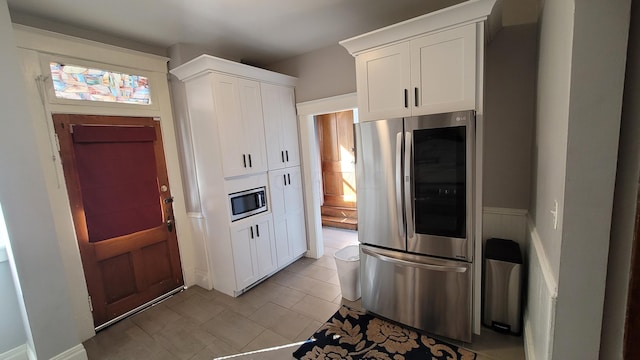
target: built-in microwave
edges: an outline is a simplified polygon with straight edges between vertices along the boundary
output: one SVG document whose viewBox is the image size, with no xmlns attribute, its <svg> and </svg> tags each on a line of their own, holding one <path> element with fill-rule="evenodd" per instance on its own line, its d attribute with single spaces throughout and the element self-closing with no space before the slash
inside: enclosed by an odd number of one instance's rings
<svg viewBox="0 0 640 360">
<path fill-rule="evenodd" d="M 266 187 L 259 187 L 253 189 L 229 194 L 229 198 L 231 209 L 231 222 L 241 219 L 260 213 L 267 211 L 266 191 Z"/>
</svg>

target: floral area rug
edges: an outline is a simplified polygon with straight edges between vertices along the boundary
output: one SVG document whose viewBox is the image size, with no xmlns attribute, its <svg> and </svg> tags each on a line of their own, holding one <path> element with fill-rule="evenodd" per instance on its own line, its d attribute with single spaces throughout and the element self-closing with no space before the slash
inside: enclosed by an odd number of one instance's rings
<svg viewBox="0 0 640 360">
<path fill-rule="evenodd" d="M 292 355 L 297 359 L 307 360 L 316 359 L 344 359 L 351 360 L 360 359 L 393 360 L 411 359 L 454 360 L 473 360 L 477 357 L 474 352 L 453 346 L 427 336 L 378 318 L 365 312 L 342 306 L 309 340 L 298 348 Z"/>
</svg>

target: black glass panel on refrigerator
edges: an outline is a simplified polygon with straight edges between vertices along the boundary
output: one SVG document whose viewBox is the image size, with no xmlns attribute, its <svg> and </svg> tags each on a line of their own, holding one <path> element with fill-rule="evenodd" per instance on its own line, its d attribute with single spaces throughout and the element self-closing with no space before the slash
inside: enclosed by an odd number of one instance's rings
<svg viewBox="0 0 640 360">
<path fill-rule="evenodd" d="M 465 126 L 415 130 L 413 134 L 414 188 L 415 229 L 417 233 L 450 237 L 464 238 L 466 233 L 466 139 Z"/>
</svg>

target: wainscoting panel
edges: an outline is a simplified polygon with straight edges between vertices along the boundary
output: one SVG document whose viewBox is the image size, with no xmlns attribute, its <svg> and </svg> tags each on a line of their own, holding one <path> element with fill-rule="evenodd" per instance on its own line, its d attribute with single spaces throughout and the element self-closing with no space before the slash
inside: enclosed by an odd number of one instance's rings
<svg viewBox="0 0 640 360">
<path fill-rule="evenodd" d="M 527 224 L 527 210 L 519 209 L 501 208 L 485 207 L 483 210 L 483 246 L 487 239 L 492 238 L 496 238 L 507 239 L 515 241 L 520 245 L 521 251 L 525 254 L 528 247 Z"/>
<path fill-rule="evenodd" d="M 528 287 L 527 304 L 524 315 L 524 329 L 525 351 L 527 359 L 548 360 L 552 359 L 553 335 L 557 296 L 557 285 L 543 248 L 538 234 L 530 218 L 528 222 L 530 244 L 528 275 Z"/>
<path fill-rule="evenodd" d="M 205 246 L 206 232 L 206 226 L 204 216 L 200 213 L 191 212 L 187 214 L 190 221 L 191 230 L 194 241 L 193 240 L 194 254 L 194 268 L 195 284 L 205 289 L 209 290 L 213 289 L 212 280 L 209 275 L 209 262 L 207 250 Z"/>
</svg>

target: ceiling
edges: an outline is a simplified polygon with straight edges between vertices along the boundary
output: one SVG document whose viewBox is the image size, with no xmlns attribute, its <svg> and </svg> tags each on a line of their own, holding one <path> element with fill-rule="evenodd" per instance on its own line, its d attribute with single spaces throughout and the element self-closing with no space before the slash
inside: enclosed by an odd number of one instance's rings
<svg viewBox="0 0 640 360">
<path fill-rule="evenodd" d="M 462 0 L 121 0 L 96 1 L 58 0 L 8 0 L 9 9 L 14 22 L 167 56 L 169 46 L 183 44 L 205 49 L 211 54 L 256 65 L 266 65 L 335 44 L 341 40 L 462 2 Z"/>
</svg>

